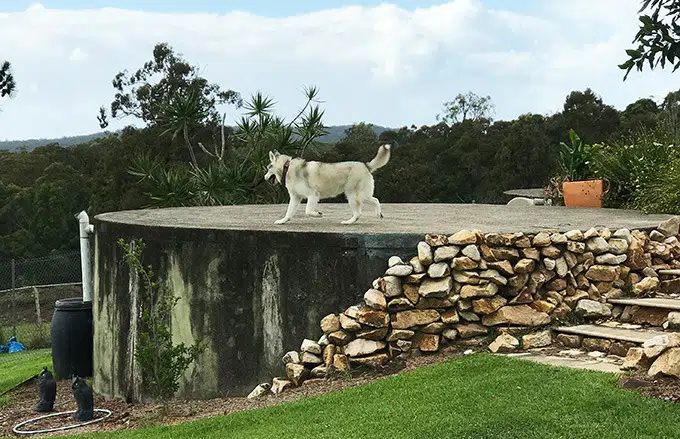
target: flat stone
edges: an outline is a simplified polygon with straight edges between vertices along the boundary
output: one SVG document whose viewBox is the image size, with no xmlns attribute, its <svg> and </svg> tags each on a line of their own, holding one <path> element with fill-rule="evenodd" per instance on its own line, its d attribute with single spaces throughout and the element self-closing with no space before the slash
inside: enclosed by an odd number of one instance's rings
<svg viewBox="0 0 680 439">
<path fill-rule="evenodd" d="M 419 295 L 426 298 L 442 298 L 448 296 L 453 286 L 453 281 L 451 277 L 446 277 L 442 279 L 426 279 L 420 286 L 419 291 Z"/>
<path fill-rule="evenodd" d="M 413 341 L 412 348 L 417 349 L 423 352 L 435 352 L 439 350 L 440 337 L 436 334 L 421 334 L 414 337 Z"/>
<path fill-rule="evenodd" d="M 479 273 L 481 279 L 487 280 L 497 285 L 507 285 L 507 279 L 500 275 L 498 271 L 492 269 L 488 269 L 483 271 Z"/>
<path fill-rule="evenodd" d="M 350 331 L 357 331 L 361 329 L 361 326 L 359 322 L 358 322 L 354 319 L 344 314 L 340 314 L 340 324 L 343 329 Z M 340 331 L 336 331 L 334 332 L 338 332 Z M 330 335 L 329 333 L 329 337 L 330 339 Z"/>
<path fill-rule="evenodd" d="M 366 325 L 378 328 L 386 327 L 389 323 L 389 316 L 386 312 L 373 309 L 369 307 L 361 307 L 357 315 L 357 322 Z"/>
<path fill-rule="evenodd" d="M 616 255 L 625 255 L 628 250 L 629 246 L 629 240 L 622 238 L 613 238 L 608 241 L 609 247 L 609 252 Z"/>
<path fill-rule="evenodd" d="M 419 285 L 405 284 L 403 287 L 403 294 L 412 304 L 416 305 L 420 298 L 419 289 Z"/>
<path fill-rule="evenodd" d="M 380 353 L 380 354 L 364 357 L 349 358 L 350 363 L 359 364 L 363 366 L 374 368 L 380 367 L 388 362 L 390 358 L 389 358 L 388 354 L 384 353 Z"/>
<path fill-rule="evenodd" d="M 497 271 L 501 274 L 505 276 L 513 276 L 515 273 L 513 266 L 509 261 L 493 261 L 487 263 L 489 269 L 492 269 Z"/>
<path fill-rule="evenodd" d="M 435 249 L 434 254 L 434 261 L 435 263 L 439 262 L 450 261 L 460 253 L 459 247 L 453 246 L 443 246 Z"/>
<path fill-rule="evenodd" d="M 247 397 L 247 399 L 256 399 L 261 397 L 264 396 L 269 393 L 271 386 L 269 383 L 263 383 L 256 386 Z"/>
<path fill-rule="evenodd" d="M 511 352 L 515 350 L 519 347 L 519 342 L 516 338 L 511 335 L 506 333 L 499 336 L 489 345 L 489 350 L 494 353 L 504 353 Z"/>
<path fill-rule="evenodd" d="M 521 250 L 521 254 L 522 254 L 524 258 L 531 259 L 537 261 L 541 260 L 540 259 L 540 252 L 538 249 L 532 248 L 526 248 Z"/>
<path fill-rule="evenodd" d="M 375 341 L 384 340 L 390 328 L 384 327 L 385 328 L 369 329 L 357 332 L 356 337 L 368 340 L 373 340 Z"/>
<path fill-rule="evenodd" d="M 474 244 L 478 243 L 479 235 L 473 231 L 468 230 L 464 229 L 448 237 L 448 243 L 452 245 L 465 245 Z"/>
<path fill-rule="evenodd" d="M 665 237 L 675 236 L 680 234 L 680 216 L 675 216 L 663 222 L 657 227 L 658 231 L 662 233 Z"/>
<path fill-rule="evenodd" d="M 340 324 L 338 316 L 334 314 L 329 314 L 321 320 L 320 325 L 323 333 L 326 334 L 340 330 Z"/>
<path fill-rule="evenodd" d="M 524 326 L 540 326 L 550 324 L 550 316 L 545 313 L 537 311 L 527 305 L 517 305 L 515 306 L 506 306 L 491 314 L 482 317 L 482 323 L 486 326 L 495 326 L 505 324 Z"/>
<path fill-rule="evenodd" d="M 479 249 L 476 245 L 468 245 L 462 249 L 462 254 L 465 256 L 477 262 L 481 261 L 482 259 Z"/>
<path fill-rule="evenodd" d="M 287 379 L 277 377 L 272 380 L 271 392 L 278 396 L 288 388 L 293 387 L 293 382 Z"/>
<path fill-rule="evenodd" d="M 345 331 L 342 330 L 331 333 L 328 337 L 330 342 L 339 346 L 343 346 L 352 339 L 352 336 L 348 333 Z"/>
<path fill-rule="evenodd" d="M 593 253 L 593 254 L 598 255 L 609 251 L 609 245 L 606 239 L 605 239 L 600 236 L 599 236 L 588 239 L 586 242 L 586 250 Z"/>
<path fill-rule="evenodd" d="M 425 236 L 425 241 L 428 245 L 432 247 L 436 247 L 446 245 L 448 244 L 448 240 L 446 236 L 442 234 L 428 234 L 426 235 Z"/>
<path fill-rule="evenodd" d="M 650 363 L 649 359 L 645 356 L 643 348 L 639 347 L 631 347 L 628 351 L 623 363 L 621 367 L 622 370 L 646 370 L 650 367 Z"/>
<path fill-rule="evenodd" d="M 413 304 L 409 299 L 405 297 L 398 297 L 390 300 L 387 307 L 388 311 L 392 313 L 407 310 L 415 308 Z"/>
<path fill-rule="evenodd" d="M 575 241 L 583 241 L 584 237 L 584 235 L 582 231 L 578 230 L 573 230 L 566 232 L 565 235 L 568 240 Z"/>
<path fill-rule="evenodd" d="M 613 281 L 619 278 L 620 272 L 620 267 L 601 265 L 594 265 L 588 269 L 585 275 L 588 280 L 595 281 Z"/>
<path fill-rule="evenodd" d="M 525 349 L 529 349 L 540 348 L 548 346 L 552 344 L 552 334 L 550 330 L 546 330 L 539 332 L 528 334 L 522 336 L 522 347 Z"/>
<path fill-rule="evenodd" d="M 304 365 L 316 365 L 323 364 L 323 359 L 316 355 L 309 352 L 303 352 L 302 355 L 301 360 Z"/>
<path fill-rule="evenodd" d="M 464 324 L 459 324 L 455 325 L 455 330 L 457 331 L 460 338 L 466 339 L 479 336 L 484 335 L 488 333 L 488 329 L 484 326 L 476 323 L 466 323 Z"/>
<path fill-rule="evenodd" d="M 378 284 L 380 289 L 384 295 L 388 298 L 399 297 L 402 293 L 402 283 L 399 277 L 395 276 L 385 276 L 379 280 Z"/>
<path fill-rule="evenodd" d="M 442 278 L 450 274 L 450 270 L 449 265 L 445 262 L 437 262 L 429 266 L 427 273 L 430 278 L 435 279 Z"/>
<path fill-rule="evenodd" d="M 288 378 L 293 384 L 295 387 L 299 387 L 303 382 L 309 375 L 309 371 L 301 364 L 289 363 L 286 366 L 286 374 Z"/>
<path fill-rule="evenodd" d="M 507 304 L 507 299 L 500 296 L 494 296 L 489 298 L 483 298 L 477 299 L 472 301 L 472 306 L 475 313 L 482 314 L 490 314 L 496 311 L 502 307 Z"/>
<path fill-rule="evenodd" d="M 390 267 L 386 270 L 385 275 L 389 276 L 404 277 L 408 276 L 413 273 L 414 269 L 411 265 L 402 264 L 404 265 L 397 265 Z"/>
<path fill-rule="evenodd" d="M 612 343 L 611 340 L 604 339 L 598 338 L 584 338 L 582 342 L 581 347 L 585 350 L 590 352 L 594 351 L 601 352 L 608 352 Z"/>
<path fill-rule="evenodd" d="M 346 356 L 352 357 L 356 357 L 370 355 L 385 348 L 387 346 L 385 342 L 360 339 L 356 339 L 348 343 L 344 348 L 344 352 Z"/>
<path fill-rule="evenodd" d="M 374 289 L 369 289 L 364 295 L 364 300 L 367 306 L 379 310 L 383 311 L 387 309 L 387 303 L 386 299 L 384 295 L 381 291 Z"/>
<path fill-rule="evenodd" d="M 582 317 L 587 319 L 591 319 L 606 318 L 611 317 L 611 309 L 602 303 L 587 299 L 583 299 L 578 302 L 575 309 L 575 313 Z"/>
<path fill-rule="evenodd" d="M 453 261 L 451 265 L 454 270 L 463 271 L 468 270 L 472 270 L 478 268 L 478 263 L 472 259 L 468 257 L 458 257 L 453 259 Z"/>
<path fill-rule="evenodd" d="M 389 342 L 400 340 L 408 340 L 412 338 L 414 336 L 415 332 L 410 330 L 406 330 L 392 329 L 392 331 L 388 334 L 387 339 L 388 343 Z"/>
<path fill-rule="evenodd" d="M 659 286 L 660 282 L 657 277 L 646 277 L 637 283 L 633 287 L 633 294 L 639 295 L 655 289 Z"/>
<path fill-rule="evenodd" d="M 558 334 L 556 337 L 557 342 L 561 344 L 566 347 L 575 348 L 580 348 L 583 338 L 583 337 L 579 335 L 563 334 Z"/>
<path fill-rule="evenodd" d="M 333 361 L 333 367 L 337 370 L 341 372 L 349 371 L 350 369 L 350 364 L 347 356 L 343 354 L 338 354 L 337 352 L 334 356 Z"/>
<path fill-rule="evenodd" d="M 285 364 L 291 363 L 298 364 L 301 362 L 299 353 L 295 351 L 288 351 L 282 358 L 282 362 Z"/>
<path fill-rule="evenodd" d="M 680 348 L 675 348 L 669 349 L 658 357 L 653 363 L 648 372 L 649 376 L 665 375 L 680 378 Z"/>
<path fill-rule="evenodd" d="M 533 272 L 536 266 L 536 261 L 532 259 L 525 259 L 518 261 L 514 268 L 515 273 L 520 274 L 525 274 Z"/>
<path fill-rule="evenodd" d="M 435 322 L 424 326 L 420 327 L 420 331 L 426 334 L 440 334 L 445 328 L 445 327 L 444 323 L 440 322 Z"/>
<path fill-rule="evenodd" d="M 455 329 L 451 328 L 447 328 L 442 332 L 442 336 L 446 339 L 450 341 L 456 340 L 458 336 L 458 331 Z"/>
<path fill-rule="evenodd" d="M 536 300 L 538 301 L 533 301 L 530 305 L 532 308 L 538 311 L 543 312 L 547 314 L 551 314 L 554 310 L 556 308 L 556 304 L 548 301 L 546 300 Z"/>
<path fill-rule="evenodd" d="M 462 271 L 464 272 L 457 271 L 453 271 L 453 279 L 457 282 L 463 284 L 476 285 L 480 283 L 481 278 L 477 272 L 469 271 Z"/>
<path fill-rule="evenodd" d="M 654 359 L 668 349 L 680 346 L 680 334 L 676 333 L 669 333 L 667 334 L 662 334 L 645 341 L 642 345 L 646 356 L 650 359 Z"/>
<path fill-rule="evenodd" d="M 581 242 L 569 241 L 567 244 L 567 251 L 572 253 L 579 254 L 584 254 L 586 250 L 586 246 L 585 243 Z"/>
<path fill-rule="evenodd" d="M 427 310 L 415 310 L 399 312 L 395 314 L 392 320 L 392 328 L 397 329 L 407 329 L 417 326 L 426 325 L 437 321 L 440 319 L 440 315 L 436 310 L 431 309 Z"/>
<path fill-rule="evenodd" d="M 498 285 L 491 283 L 484 285 L 463 285 L 460 293 L 460 297 L 464 299 L 470 298 L 485 297 L 492 297 L 498 293 Z"/>
<path fill-rule="evenodd" d="M 459 322 L 460 318 L 458 313 L 459 312 L 454 309 L 449 309 L 441 313 L 441 318 L 443 323 L 448 324 L 454 324 Z"/>
<path fill-rule="evenodd" d="M 301 345 L 301 350 L 304 354 L 306 352 L 318 355 L 320 355 L 322 352 L 321 346 L 316 342 L 312 340 L 306 339 L 304 339 Z"/>
<path fill-rule="evenodd" d="M 556 259 L 560 257 L 562 253 L 560 249 L 556 247 L 551 245 L 552 246 L 545 247 L 541 249 L 541 254 L 545 257 L 549 258 Z"/>
<path fill-rule="evenodd" d="M 433 263 L 433 254 L 432 249 L 428 243 L 424 241 L 420 241 L 417 246 L 418 258 L 421 264 L 427 266 Z"/>
<path fill-rule="evenodd" d="M 568 238 L 565 234 L 559 233 L 553 233 L 550 237 L 551 242 L 554 244 L 565 244 L 568 242 Z"/>
<path fill-rule="evenodd" d="M 568 326 L 555 328 L 555 331 L 562 333 L 571 334 L 589 337 L 596 337 L 614 340 L 627 341 L 641 344 L 650 339 L 658 335 L 664 335 L 664 332 L 635 329 L 630 329 L 614 327 L 609 327 L 601 325 L 596 325 L 584 324 L 586 325 Z"/>
<path fill-rule="evenodd" d="M 533 239 L 532 244 L 535 247 L 546 247 L 550 245 L 552 241 L 550 240 L 550 236 L 549 234 L 544 232 L 539 232 L 541 233 L 536 234 Z"/>
</svg>

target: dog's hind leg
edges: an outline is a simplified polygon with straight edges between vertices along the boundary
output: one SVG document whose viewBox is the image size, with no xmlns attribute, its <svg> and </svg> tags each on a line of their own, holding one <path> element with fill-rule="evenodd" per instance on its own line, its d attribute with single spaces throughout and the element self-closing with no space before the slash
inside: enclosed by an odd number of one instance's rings
<svg viewBox="0 0 680 439">
<path fill-rule="evenodd" d="M 276 221 L 275 220 L 275 224 L 283 224 L 289 221 L 295 214 L 300 204 L 302 199 L 300 197 L 291 194 L 289 203 L 287 211 L 285 217 Z"/>
<path fill-rule="evenodd" d="M 316 194 L 308 197 L 305 211 L 306 215 L 314 217 L 321 217 L 322 213 L 318 209 L 318 204 L 320 197 Z"/>
<path fill-rule="evenodd" d="M 381 206 L 379 200 L 375 197 L 370 197 L 363 200 L 367 203 L 373 204 L 375 212 L 376 217 L 381 218 L 383 218 L 383 215 L 381 211 Z"/>
<path fill-rule="evenodd" d="M 362 206 L 361 205 L 361 200 L 355 195 L 347 195 L 348 202 L 354 215 L 349 219 L 341 222 L 341 224 L 347 225 L 355 223 L 361 215 Z"/>
</svg>

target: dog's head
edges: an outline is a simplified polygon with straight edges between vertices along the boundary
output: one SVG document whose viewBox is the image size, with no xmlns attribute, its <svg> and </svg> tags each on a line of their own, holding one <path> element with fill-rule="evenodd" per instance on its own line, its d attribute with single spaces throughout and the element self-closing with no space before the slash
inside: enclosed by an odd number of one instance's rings
<svg viewBox="0 0 680 439">
<path fill-rule="evenodd" d="M 288 158 L 287 156 L 281 155 L 278 151 L 274 150 L 269 152 L 269 158 L 270 162 L 268 166 L 267 171 L 264 177 L 265 180 L 272 184 L 282 183 L 283 168 L 285 163 Z"/>
</svg>

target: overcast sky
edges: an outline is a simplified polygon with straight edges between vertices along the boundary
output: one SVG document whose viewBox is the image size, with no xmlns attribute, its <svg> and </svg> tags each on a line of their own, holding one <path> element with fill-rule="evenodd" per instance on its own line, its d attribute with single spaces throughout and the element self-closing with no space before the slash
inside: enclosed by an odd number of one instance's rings
<svg viewBox="0 0 680 439">
<path fill-rule="evenodd" d="M 200 68 L 207 79 L 245 95 L 261 90 L 275 97 L 280 115 L 291 116 L 303 102 L 302 86 L 316 84 L 325 103 L 327 126 L 365 121 L 391 127 L 432 124 L 444 101 L 469 90 L 481 95 L 490 95 L 496 106 L 496 119 L 511 119 L 528 112 L 547 114 L 559 111 L 568 92 L 590 87 L 606 101 L 620 109 L 640 97 L 660 97 L 680 87 L 679 76 L 668 71 L 633 73 L 625 83 L 619 67 L 637 29 L 638 0 L 456 0 L 448 2 L 425 0 L 335 2 L 331 1 L 231 0 L 155 1 L 49 0 L 38 3 L 21 0 L 0 1 L 0 59 L 12 62 L 19 89 L 15 99 L 0 101 L 0 140 L 85 134 L 99 131 L 96 115 L 99 107 L 110 103 L 114 93 L 110 81 L 119 70 L 139 68 L 150 56 L 156 42 L 167 42 Z M 136 121 L 126 119 L 111 124 L 113 130 Z M 240 115 L 234 108 L 225 108 L 232 122 Z"/>
</svg>

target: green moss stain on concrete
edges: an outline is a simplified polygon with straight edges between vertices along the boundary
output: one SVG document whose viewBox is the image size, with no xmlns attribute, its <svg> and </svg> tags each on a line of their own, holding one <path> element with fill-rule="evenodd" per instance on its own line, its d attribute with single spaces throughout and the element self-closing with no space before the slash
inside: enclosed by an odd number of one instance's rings
<svg viewBox="0 0 680 439">
<path fill-rule="evenodd" d="M 94 328 L 93 345 L 93 388 L 97 393 L 107 396 L 114 396 L 116 391 L 114 384 L 115 370 L 115 354 L 117 347 L 116 339 L 111 328 L 119 328 L 117 318 L 118 314 L 113 294 L 102 289 L 104 286 L 102 280 L 111 280 L 109 288 L 113 288 L 115 272 L 104 277 L 100 270 L 100 262 L 108 264 L 107 260 L 102 261 L 99 246 L 99 239 L 95 235 L 94 256 L 93 303 Z"/>
<path fill-rule="evenodd" d="M 206 291 L 200 292 L 194 288 L 201 288 L 201 285 L 192 285 L 191 281 L 185 281 L 184 275 L 186 268 L 177 254 L 173 253 L 170 258 L 167 273 L 167 285 L 170 293 L 179 299 L 171 313 L 171 320 L 172 340 L 175 345 L 183 343 L 188 347 L 200 340 L 206 348 L 201 356 L 187 368 L 180 382 L 178 396 L 199 396 L 204 399 L 218 395 L 218 383 L 217 379 L 218 363 L 218 357 L 212 341 L 209 337 L 211 322 L 207 321 L 202 334 L 196 334 L 191 319 L 192 298 L 198 293 L 208 300 L 213 297 L 211 293 L 217 286 L 215 281 L 219 279 L 217 268 L 219 260 L 211 261 L 205 274 Z M 209 319 L 207 312 L 204 319 Z M 205 306 L 211 306 L 208 302 Z"/>
<path fill-rule="evenodd" d="M 279 261 L 275 252 L 267 260 L 264 265 L 262 281 L 260 302 L 262 319 L 263 355 L 266 366 L 269 370 L 275 370 L 279 368 L 280 360 L 283 350 L 283 344 L 281 304 L 280 290 L 281 290 L 280 280 Z"/>
</svg>

